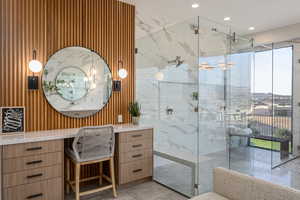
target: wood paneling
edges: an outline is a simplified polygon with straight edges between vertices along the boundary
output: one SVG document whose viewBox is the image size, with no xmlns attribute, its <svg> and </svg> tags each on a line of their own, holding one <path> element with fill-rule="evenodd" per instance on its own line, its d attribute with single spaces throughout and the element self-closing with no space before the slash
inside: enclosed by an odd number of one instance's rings
<svg viewBox="0 0 300 200">
<path fill-rule="evenodd" d="M 117 122 L 117 115 L 122 113 L 124 122 L 130 122 L 130 117 L 127 111 L 127 106 L 134 98 L 134 22 L 135 10 L 134 6 L 113 0 L 0 0 L 0 95 L 0 106 L 26 106 L 26 131 L 79 127 L 83 126 L 108 124 Z M 111 69 L 114 78 L 117 78 L 118 60 L 122 60 L 129 74 L 127 78 L 122 81 L 122 92 L 114 92 L 109 102 L 100 112 L 93 116 L 82 119 L 76 119 L 63 116 L 52 108 L 44 97 L 42 89 L 35 91 L 29 91 L 27 88 L 27 76 L 32 74 L 28 68 L 28 64 L 32 57 L 33 48 L 37 50 L 37 59 L 45 64 L 50 56 L 58 50 L 68 46 L 83 46 L 94 50 L 104 57 Z"/>
</svg>

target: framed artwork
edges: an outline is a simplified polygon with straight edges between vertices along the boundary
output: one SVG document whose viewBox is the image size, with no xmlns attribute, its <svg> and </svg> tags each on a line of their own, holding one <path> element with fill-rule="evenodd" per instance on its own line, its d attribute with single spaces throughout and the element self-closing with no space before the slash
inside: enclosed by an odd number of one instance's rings
<svg viewBox="0 0 300 200">
<path fill-rule="evenodd" d="M 0 107 L 1 121 L 0 132 L 3 133 L 25 132 L 25 107 Z"/>
</svg>

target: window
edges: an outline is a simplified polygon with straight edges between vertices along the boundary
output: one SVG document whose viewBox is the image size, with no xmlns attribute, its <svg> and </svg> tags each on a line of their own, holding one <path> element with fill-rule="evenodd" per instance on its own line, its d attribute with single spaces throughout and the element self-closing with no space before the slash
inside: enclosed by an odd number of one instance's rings
<svg viewBox="0 0 300 200">
<path fill-rule="evenodd" d="M 282 151 L 280 144 L 283 141 L 289 141 L 289 150 L 291 153 L 292 141 L 292 85 L 293 77 L 292 79 L 293 67 L 293 47 L 285 47 L 272 50 L 256 52 L 254 64 L 252 67 L 251 88 L 252 100 L 251 113 L 249 123 L 249 128 L 251 128 L 254 134 L 259 137 L 250 140 L 250 145 L 253 146 L 266 149 L 271 149 L 277 151 Z"/>
</svg>

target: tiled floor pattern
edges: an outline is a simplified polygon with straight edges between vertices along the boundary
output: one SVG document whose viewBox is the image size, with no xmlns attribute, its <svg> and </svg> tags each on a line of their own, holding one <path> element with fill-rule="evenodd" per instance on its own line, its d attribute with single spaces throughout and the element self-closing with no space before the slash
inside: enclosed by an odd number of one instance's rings
<svg viewBox="0 0 300 200">
<path fill-rule="evenodd" d="M 155 182 L 149 182 L 151 181 L 126 188 L 120 188 L 117 190 L 118 196 L 117 198 L 113 198 L 112 193 L 110 190 L 101 192 L 93 195 L 86 196 L 81 198 L 83 200 L 186 200 L 187 198 L 171 190 L 170 190 L 163 186 Z M 75 199 L 73 194 L 71 194 L 66 197 L 66 200 L 73 200 Z"/>
</svg>

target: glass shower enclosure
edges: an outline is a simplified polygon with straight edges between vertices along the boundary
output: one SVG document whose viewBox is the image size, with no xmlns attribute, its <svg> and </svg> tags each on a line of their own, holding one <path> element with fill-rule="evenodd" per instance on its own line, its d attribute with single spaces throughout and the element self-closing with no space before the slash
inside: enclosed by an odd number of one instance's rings
<svg viewBox="0 0 300 200">
<path fill-rule="evenodd" d="M 229 168 L 228 145 L 228 138 L 226 134 L 226 70 L 230 65 L 228 58 L 230 47 L 230 28 L 208 20 L 197 17 L 168 27 L 162 27 L 161 31 L 154 33 L 147 33 L 147 36 L 137 40 L 138 53 L 136 57 L 136 90 L 137 100 L 142 104 L 142 113 L 141 124 L 150 124 L 155 127 L 154 142 L 154 180 L 180 193 L 190 197 L 200 193 L 211 191 L 212 187 L 212 176 L 213 168 L 221 166 Z"/>
</svg>

